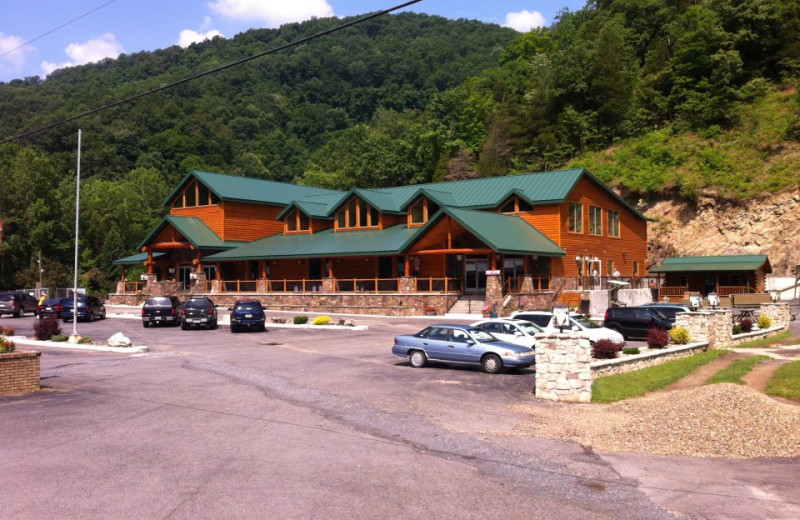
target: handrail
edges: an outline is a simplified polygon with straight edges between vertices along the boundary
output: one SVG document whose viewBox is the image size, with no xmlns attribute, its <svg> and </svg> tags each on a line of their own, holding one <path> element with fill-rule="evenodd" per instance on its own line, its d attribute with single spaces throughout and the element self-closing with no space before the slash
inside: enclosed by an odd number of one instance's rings
<svg viewBox="0 0 800 520">
<path fill-rule="evenodd" d="M 142 290 L 145 282 L 139 281 L 122 281 L 122 293 L 125 294 L 131 293 L 135 294 Z"/>
<path fill-rule="evenodd" d="M 240 293 L 244 292 L 249 293 L 257 293 L 257 282 L 253 280 L 219 280 L 220 287 L 220 291 L 224 293 Z M 231 288 L 235 286 L 235 291 Z"/>
</svg>

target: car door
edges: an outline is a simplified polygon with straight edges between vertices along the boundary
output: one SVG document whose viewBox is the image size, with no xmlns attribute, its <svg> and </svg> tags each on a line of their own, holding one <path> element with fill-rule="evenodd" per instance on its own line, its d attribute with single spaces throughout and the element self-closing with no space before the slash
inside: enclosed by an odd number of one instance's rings
<svg viewBox="0 0 800 520">
<path fill-rule="evenodd" d="M 654 325 L 655 321 L 654 315 L 647 309 L 633 309 L 633 315 L 629 323 L 630 335 L 641 337 L 647 337 L 649 329 Z"/>
<path fill-rule="evenodd" d="M 492 335 L 501 341 L 515 343 L 519 341 L 519 337 L 515 333 L 517 332 L 517 328 L 515 325 L 507 323 L 496 323 L 497 327 L 496 330 L 491 331 Z"/>
<path fill-rule="evenodd" d="M 459 329 L 451 329 L 447 346 L 448 354 L 453 361 L 468 363 L 479 363 L 480 359 L 480 355 L 474 341 L 470 342 L 471 338 L 465 330 Z"/>
<path fill-rule="evenodd" d="M 430 359 L 447 360 L 449 355 L 448 342 L 448 335 L 449 329 L 445 327 L 440 327 L 432 326 L 425 336 L 420 342 L 427 355 Z"/>
</svg>

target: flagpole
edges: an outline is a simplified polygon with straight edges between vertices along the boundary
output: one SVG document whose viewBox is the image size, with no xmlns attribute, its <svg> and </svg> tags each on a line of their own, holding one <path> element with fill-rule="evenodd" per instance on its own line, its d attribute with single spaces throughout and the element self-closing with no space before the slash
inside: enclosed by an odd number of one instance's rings
<svg viewBox="0 0 800 520">
<path fill-rule="evenodd" d="M 79 251 L 79 218 L 80 196 L 80 179 L 81 157 L 81 131 L 79 128 L 78 133 L 77 164 L 77 182 L 76 199 L 75 222 L 75 238 L 74 261 L 74 275 L 73 298 L 73 330 L 71 339 L 76 343 L 79 337 L 77 329 L 78 313 L 78 273 Z"/>
</svg>

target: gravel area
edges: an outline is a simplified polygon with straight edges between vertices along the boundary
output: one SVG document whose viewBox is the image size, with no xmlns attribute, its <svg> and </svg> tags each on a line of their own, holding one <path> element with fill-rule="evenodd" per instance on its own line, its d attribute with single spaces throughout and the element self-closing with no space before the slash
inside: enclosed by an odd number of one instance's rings
<svg viewBox="0 0 800 520">
<path fill-rule="evenodd" d="M 747 387 L 726 383 L 661 393 L 608 405 L 571 405 L 548 407 L 529 405 L 518 405 L 511 408 L 528 416 L 518 424 L 513 432 L 496 432 L 495 435 L 525 435 L 572 440 L 600 451 L 646 453 L 703 457 L 745 458 L 770 457 L 800 457 L 800 406 L 781 403 Z"/>
</svg>

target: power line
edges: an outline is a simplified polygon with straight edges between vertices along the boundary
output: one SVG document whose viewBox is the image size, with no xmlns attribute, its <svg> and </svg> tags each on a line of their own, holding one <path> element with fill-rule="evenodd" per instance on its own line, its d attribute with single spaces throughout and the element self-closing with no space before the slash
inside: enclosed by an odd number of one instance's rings
<svg viewBox="0 0 800 520">
<path fill-rule="evenodd" d="M 334 33 L 420 2 L 423 0 L 411 0 L 399 5 L 358 18 L 329 29 L 318 32 L 312 35 L 251 56 L 176 81 L 105 105 L 29 131 L 1 140 L 0 145 L 32 135 L 99 112 L 175 87 L 248 62 L 293 47 L 304 44 L 320 37 Z"/>
<path fill-rule="evenodd" d="M 42 38 L 49 35 L 74 22 L 107 6 L 112 3 L 116 2 L 118 0 L 109 0 L 109 1 L 82 14 L 38 36 L 27 41 L 12 49 L 0 54 L 0 58 L 9 54 Z"/>
</svg>

